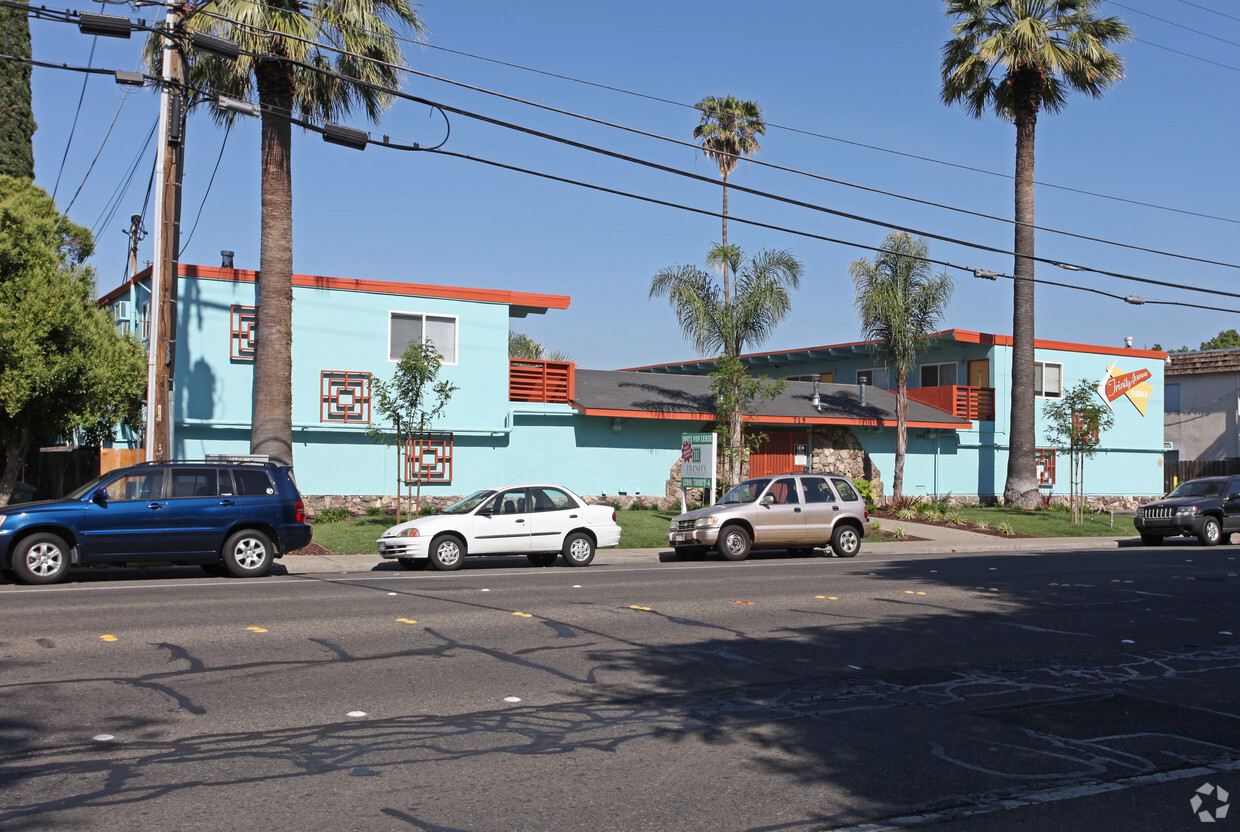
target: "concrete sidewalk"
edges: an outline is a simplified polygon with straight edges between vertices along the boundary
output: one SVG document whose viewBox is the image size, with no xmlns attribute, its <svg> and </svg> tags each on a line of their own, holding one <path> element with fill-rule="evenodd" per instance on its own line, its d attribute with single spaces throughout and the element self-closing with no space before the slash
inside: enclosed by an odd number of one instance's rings
<svg viewBox="0 0 1240 832">
<path fill-rule="evenodd" d="M 1076 549 L 1116 548 L 1126 545 L 1141 545 L 1138 537 L 1009 538 L 946 527 L 903 521 L 892 521 L 888 529 L 902 526 L 909 536 L 921 539 L 864 544 L 859 557 L 873 556 L 932 555 L 949 553 L 1023 551 L 1068 551 Z M 316 556 L 287 556 L 276 562 L 292 574 L 371 572 L 378 568 L 384 571 L 399 571 L 396 560 L 381 558 L 376 554 Z M 648 549 L 607 548 L 598 550 L 593 564 L 601 565 L 634 564 L 657 564 L 661 562 L 679 562 L 669 547 Z M 467 565 L 485 563 L 487 559 L 468 559 Z"/>
</svg>

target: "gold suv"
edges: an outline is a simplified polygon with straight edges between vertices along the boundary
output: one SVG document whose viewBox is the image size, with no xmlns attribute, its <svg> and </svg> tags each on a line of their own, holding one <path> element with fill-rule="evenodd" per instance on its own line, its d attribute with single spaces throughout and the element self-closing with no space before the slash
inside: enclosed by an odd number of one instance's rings
<svg viewBox="0 0 1240 832">
<path fill-rule="evenodd" d="M 679 515 L 671 520 L 667 542 L 681 559 L 698 559 L 714 548 L 727 560 L 744 560 L 752 549 L 786 549 L 795 554 L 808 553 L 816 548 L 830 546 L 837 557 L 853 557 L 858 554 L 868 519 L 865 503 L 850 480 L 845 476 L 826 473 L 791 473 L 780 475 L 749 478 L 731 489 L 715 505 Z"/>
</svg>

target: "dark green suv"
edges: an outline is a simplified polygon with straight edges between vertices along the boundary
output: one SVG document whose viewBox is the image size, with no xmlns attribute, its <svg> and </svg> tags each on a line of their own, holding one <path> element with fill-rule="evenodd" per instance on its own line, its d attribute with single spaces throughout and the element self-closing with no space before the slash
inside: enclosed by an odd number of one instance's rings
<svg viewBox="0 0 1240 832">
<path fill-rule="evenodd" d="M 267 575 L 274 559 L 310 543 L 311 527 L 306 523 L 304 503 L 292 478 L 291 469 L 268 462 L 177 461 L 144 463 L 108 472 L 58 500 L 22 504 L 0 509 L 0 570 L 24 583 L 49 584 L 65 579 L 70 566 L 199 564 L 211 574 L 251 577 Z"/>
</svg>

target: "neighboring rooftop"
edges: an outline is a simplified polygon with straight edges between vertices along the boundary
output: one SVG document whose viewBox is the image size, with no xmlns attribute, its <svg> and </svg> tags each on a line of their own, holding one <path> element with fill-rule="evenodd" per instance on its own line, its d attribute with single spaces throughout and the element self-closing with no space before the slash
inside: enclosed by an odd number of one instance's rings
<svg viewBox="0 0 1240 832">
<path fill-rule="evenodd" d="M 1233 373 L 1240 372 L 1240 349 L 1216 350 L 1168 354 L 1168 361 L 1164 370 L 1164 376 L 1188 375 L 1212 373 Z"/>
<path fill-rule="evenodd" d="M 740 357 L 747 365 L 759 367 L 776 365 L 794 374 L 795 365 L 817 363 L 826 358 L 847 358 L 869 355 L 873 341 L 864 341 L 745 354 Z M 1035 348 L 1066 351 L 1163 359 L 1166 354 L 1159 351 L 1035 339 Z M 952 343 L 970 343 L 1012 346 L 1012 336 L 953 329 L 928 334 L 924 337 L 933 344 Z M 689 373 L 708 373 L 714 368 L 714 359 L 702 359 L 629 368 L 634 371 L 672 374 Z"/>
</svg>

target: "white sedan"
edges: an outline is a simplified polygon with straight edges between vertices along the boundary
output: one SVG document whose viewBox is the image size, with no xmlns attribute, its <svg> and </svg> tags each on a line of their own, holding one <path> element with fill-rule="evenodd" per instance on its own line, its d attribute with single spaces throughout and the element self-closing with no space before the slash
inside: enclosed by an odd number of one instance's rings
<svg viewBox="0 0 1240 832">
<path fill-rule="evenodd" d="M 565 487 L 547 484 L 522 484 L 480 490 L 432 515 L 392 526 L 377 542 L 379 556 L 397 559 L 405 569 L 424 568 L 428 563 L 443 571 L 459 569 L 466 555 L 524 554 L 537 566 L 550 566 L 561 553 L 569 566 L 586 566 L 592 562 L 596 548 L 618 545 L 621 530 L 615 521 L 615 510 L 609 506 L 590 505 Z"/>
</svg>

